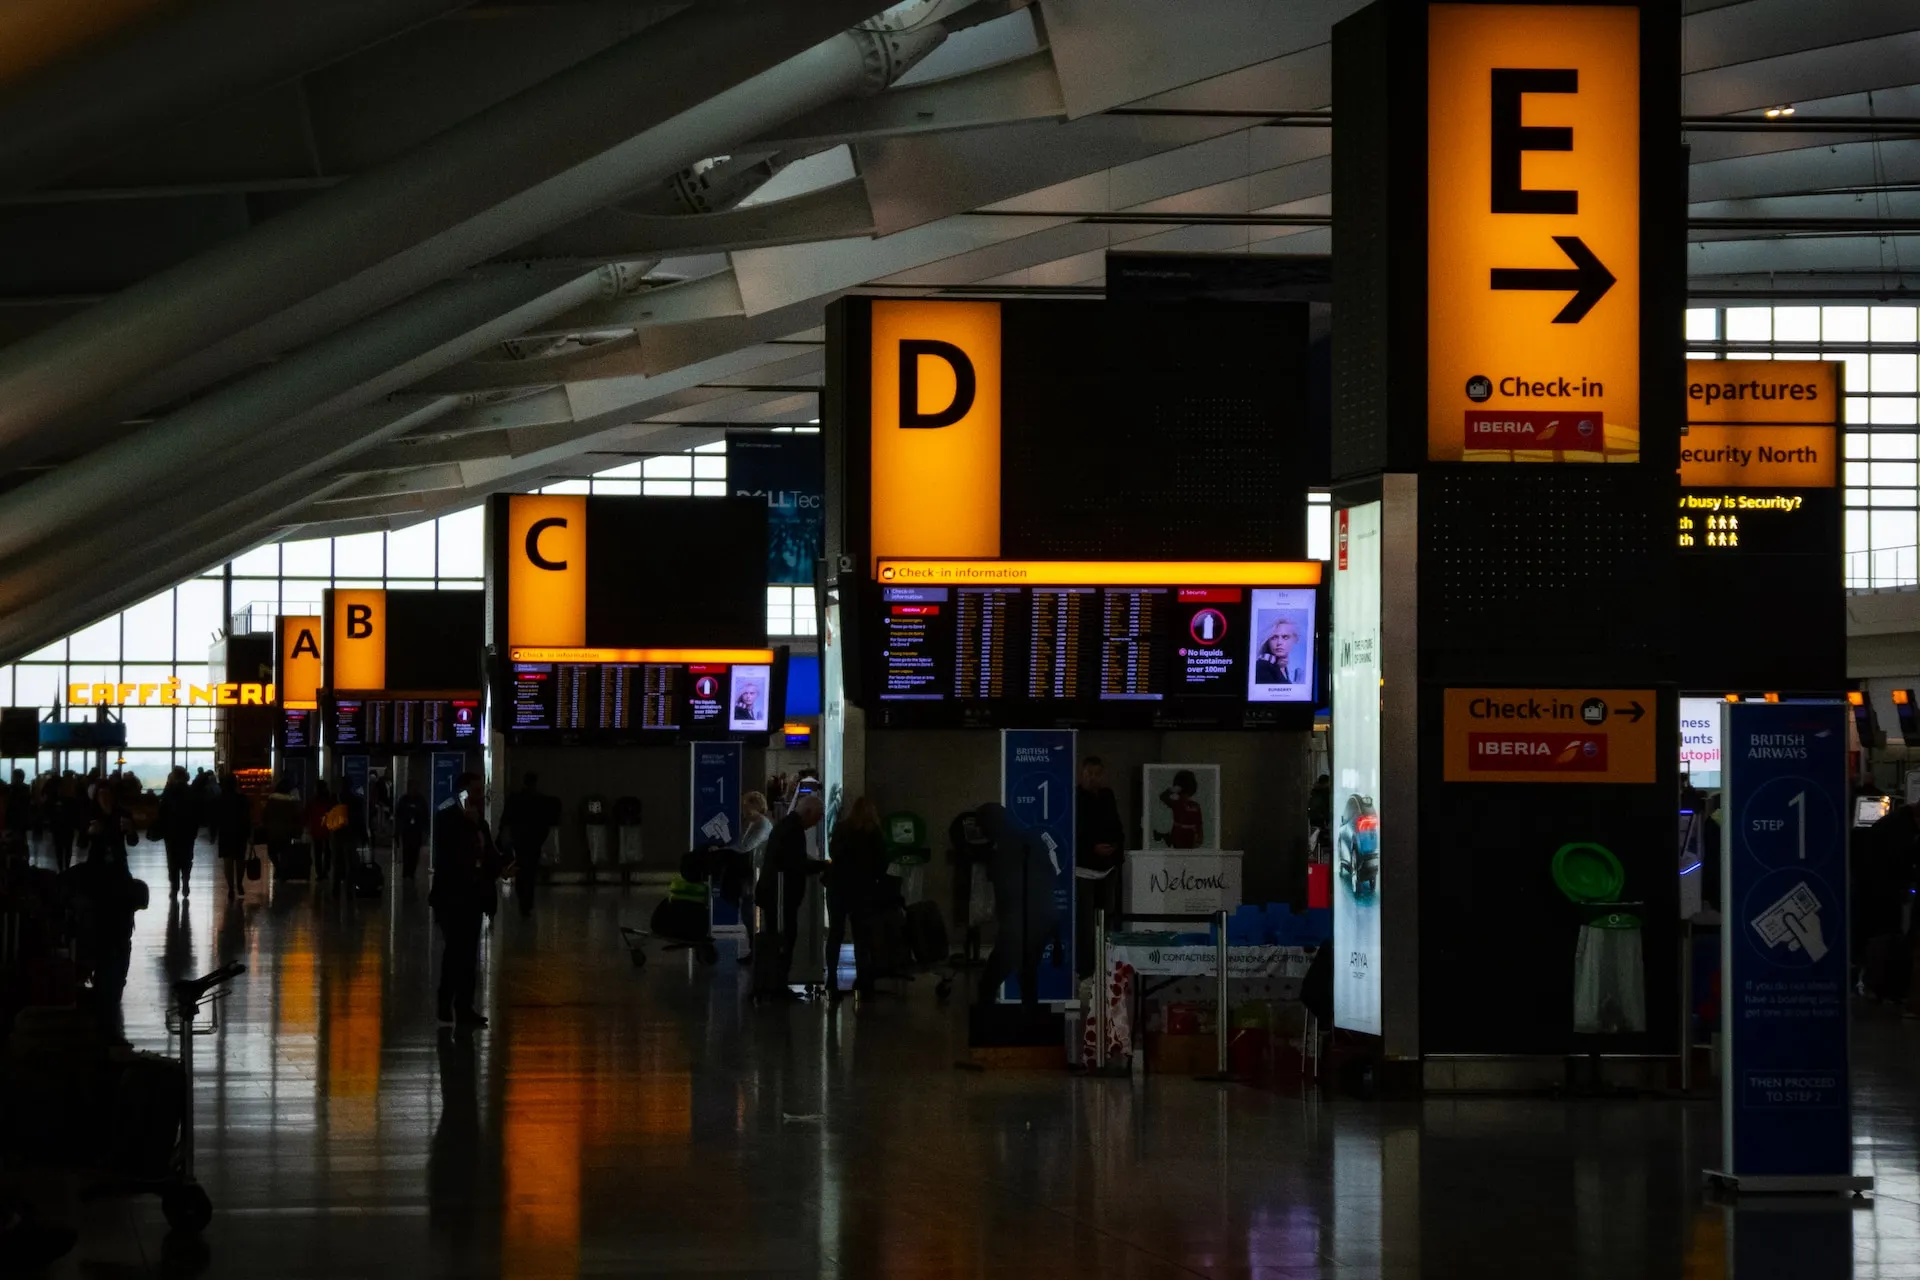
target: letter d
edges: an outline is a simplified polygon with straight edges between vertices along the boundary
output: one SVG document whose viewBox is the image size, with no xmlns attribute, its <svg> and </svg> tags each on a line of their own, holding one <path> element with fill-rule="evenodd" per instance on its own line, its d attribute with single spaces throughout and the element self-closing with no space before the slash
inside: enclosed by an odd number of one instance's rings
<svg viewBox="0 0 1920 1280">
<path fill-rule="evenodd" d="M 900 427 L 904 429 L 932 429 L 950 426 L 960 421 L 972 408 L 976 392 L 976 374 L 970 358 L 957 345 L 934 339 L 901 339 L 899 353 Z M 922 355 L 936 357 L 945 361 L 953 371 L 956 383 L 953 398 L 947 408 L 931 413 L 919 412 L 919 360 Z"/>
</svg>

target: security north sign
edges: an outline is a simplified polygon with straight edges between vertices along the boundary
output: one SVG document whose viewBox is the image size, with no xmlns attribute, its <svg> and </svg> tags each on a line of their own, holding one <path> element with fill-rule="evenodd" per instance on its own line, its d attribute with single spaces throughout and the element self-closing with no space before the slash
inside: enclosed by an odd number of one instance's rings
<svg viewBox="0 0 1920 1280">
<path fill-rule="evenodd" d="M 1604 5 L 1436 4 L 1428 10 L 1428 457 L 1442 461 L 1635 462 L 1640 447 L 1640 15 L 1636 8 Z"/>
<path fill-rule="evenodd" d="M 1444 691 L 1444 779 L 1449 782 L 1653 783 L 1656 779 L 1656 697 L 1651 689 L 1450 688 Z"/>
</svg>

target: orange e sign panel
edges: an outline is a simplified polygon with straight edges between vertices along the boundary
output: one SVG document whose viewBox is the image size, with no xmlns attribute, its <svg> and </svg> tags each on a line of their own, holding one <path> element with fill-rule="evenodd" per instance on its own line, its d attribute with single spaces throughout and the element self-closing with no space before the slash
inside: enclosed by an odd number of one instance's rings
<svg viewBox="0 0 1920 1280">
<path fill-rule="evenodd" d="M 1001 320 L 999 303 L 880 299 L 871 304 L 870 471 L 870 548 L 874 559 L 935 557 L 994 558 L 1000 554 Z"/>
<path fill-rule="evenodd" d="M 386 688 L 386 592 L 382 589 L 335 589 L 328 592 L 331 626 L 326 657 L 331 675 L 330 683 L 333 690 L 375 691 Z"/>
<path fill-rule="evenodd" d="M 1475 783 L 1652 783 L 1656 781 L 1656 696 L 1651 689 L 1446 688 L 1443 717 L 1444 781 Z"/>
<path fill-rule="evenodd" d="M 290 709 L 315 709 L 318 705 L 318 693 L 325 679 L 321 640 L 323 620 L 316 616 L 283 615 L 278 621 L 279 637 L 278 645 L 279 669 L 277 682 L 284 707 Z"/>
<path fill-rule="evenodd" d="M 511 495 L 507 501 L 507 639 L 509 646 L 580 647 L 586 643 L 587 544 L 585 495 Z"/>
<path fill-rule="evenodd" d="M 1428 458 L 1436 461 L 1638 462 L 1640 453 L 1640 17 L 1636 8 L 1604 5 L 1435 4 L 1428 9 Z"/>
</svg>

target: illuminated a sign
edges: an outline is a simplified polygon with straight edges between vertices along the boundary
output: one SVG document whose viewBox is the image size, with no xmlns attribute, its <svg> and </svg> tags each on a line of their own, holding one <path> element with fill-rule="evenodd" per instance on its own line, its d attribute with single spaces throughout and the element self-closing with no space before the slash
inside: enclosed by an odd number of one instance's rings
<svg viewBox="0 0 1920 1280">
<path fill-rule="evenodd" d="M 266 706 L 275 704 L 276 686 L 270 683 L 230 682 L 205 685 L 185 685 L 176 676 L 160 683 L 72 683 L 67 686 L 67 705 L 72 706 Z"/>
<path fill-rule="evenodd" d="M 1050 586 L 1054 585 L 1183 586 L 1201 583 L 1216 586 L 1311 586 L 1320 583 L 1323 562 L 1139 561 L 896 560 L 881 560 L 876 567 L 876 579 L 883 584 Z"/>
<path fill-rule="evenodd" d="M 326 594 L 326 607 L 331 621 L 326 659 L 332 689 L 384 689 L 386 681 L 386 592 L 382 589 L 331 589 Z"/>
<path fill-rule="evenodd" d="M 1438 4 L 1428 8 L 1428 456 L 1433 460 L 1637 462 L 1640 436 L 1640 213 L 1639 13 L 1631 6 Z"/>
<path fill-rule="evenodd" d="M 587 546 L 587 507 L 584 495 L 512 495 L 507 501 L 505 552 L 507 559 L 507 638 L 509 645 L 580 646 L 586 639 Z"/>
<path fill-rule="evenodd" d="M 279 667 L 277 674 L 284 706 L 290 709 L 317 709 L 318 692 L 324 682 L 324 666 L 320 638 L 323 633 L 323 618 L 315 616 L 284 615 L 277 620 Z"/>
<path fill-rule="evenodd" d="M 879 299 L 871 306 L 870 481 L 870 532 L 873 557 L 902 556 L 995 557 L 1000 552 L 1001 321 L 999 303 Z"/>
<path fill-rule="evenodd" d="M 1444 700 L 1444 778 L 1446 782 L 1527 783 L 1653 783 L 1656 779 L 1656 695 L 1651 689 L 1507 688 L 1448 688 Z"/>
</svg>

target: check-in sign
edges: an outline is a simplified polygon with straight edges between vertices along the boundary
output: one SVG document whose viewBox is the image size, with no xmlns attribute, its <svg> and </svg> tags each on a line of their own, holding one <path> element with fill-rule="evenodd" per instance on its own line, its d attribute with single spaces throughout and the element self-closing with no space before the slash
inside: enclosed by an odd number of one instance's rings
<svg viewBox="0 0 1920 1280">
<path fill-rule="evenodd" d="M 1435 461 L 1638 462 L 1641 424 L 1640 351 L 1640 50 L 1638 9 L 1604 5 L 1436 4 L 1428 10 L 1428 456 Z"/>
<path fill-rule="evenodd" d="M 1444 779 L 1449 782 L 1523 783 L 1653 783 L 1656 779 L 1656 698 L 1649 689 L 1549 689 L 1451 688 L 1444 691 Z"/>
</svg>

